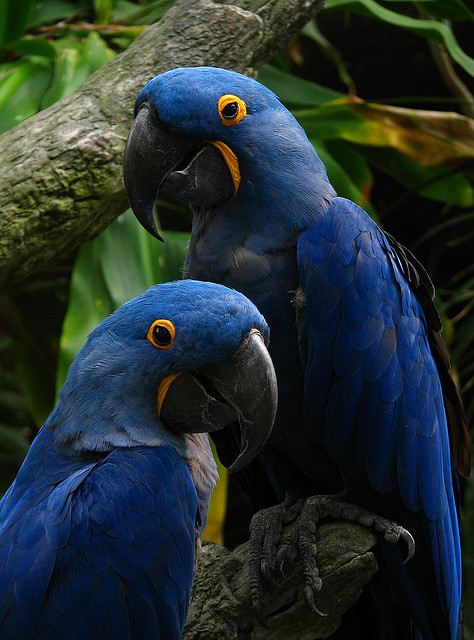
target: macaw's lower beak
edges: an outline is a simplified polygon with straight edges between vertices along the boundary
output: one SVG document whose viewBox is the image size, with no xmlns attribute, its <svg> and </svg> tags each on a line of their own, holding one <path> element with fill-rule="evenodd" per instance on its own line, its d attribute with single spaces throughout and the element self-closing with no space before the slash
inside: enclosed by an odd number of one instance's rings
<svg viewBox="0 0 474 640">
<path fill-rule="evenodd" d="M 236 352 L 227 360 L 209 364 L 191 374 L 183 374 L 165 379 L 160 386 L 161 390 L 168 385 L 166 393 L 161 405 L 160 420 L 165 428 L 176 433 L 185 432 L 212 432 L 239 422 L 241 441 L 240 452 L 237 458 L 229 467 L 230 472 L 239 471 L 253 459 L 262 448 L 272 429 L 277 407 L 277 385 L 275 371 L 261 334 L 257 329 L 253 329 Z"/>
<path fill-rule="evenodd" d="M 192 205 L 210 207 L 217 206 L 226 202 L 235 195 L 238 170 L 234 154 L 222 143 L 205 142 L 193 137 L 176 134 L 166 129 L 148 103 L 143 103 L 134 121 L 125 147 L 123 175 L 126 192 L 131 207 L 138 220 L 149 233 L 161 240 L 154 218 L 154 205 L 159 192 L 174 199 Z M 234 156 L 232 161 L 229 154 Z"/>
</svg>

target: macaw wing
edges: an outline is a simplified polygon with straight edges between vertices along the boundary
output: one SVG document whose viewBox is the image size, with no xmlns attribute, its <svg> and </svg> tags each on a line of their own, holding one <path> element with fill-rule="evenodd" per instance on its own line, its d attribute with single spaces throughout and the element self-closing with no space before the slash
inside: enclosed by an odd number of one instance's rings
<svg viewBox="0 0 474 640">
<path fill-rule="evenodd" d="M 420 626 L 424 626 L 426 610 L 431 612 L 435 621 L 440 607 L 449 612 L 451 629 L 456 629 L 459 607 L 461 579 L 459 537 L 453 478 L 457 481 L 451 458 L 442 387 L 427 335 L 427 319 L 406 274 L 395 246 L 357 205 L 336 197 L 325 217 L 302 234 L 298 244 L 298 264 L 305 295 L 305 327 L 307 343 L 304 412 L 308 437 L 324 442 L 331 458 L 337 462 L 352 498 L 368 508 L 397 521 L 413 533 L 417 547 L 414 560 L 405 567 L 400 554 L 398 564 L 399 580 Z M 434 574 L 415 570 L 426 565 L 434 567 Z M 438 596 L 432 601 L 433 584 Z"/>
<path fill-rule="evenodd" d="M 180 638 L 188 607 L 194 564 L 194 535 L 198 501 L 186 464 L 174 450 L 166 447 L 138 447 L 130 449 L 119 449 L 77 470 L 61 482 L 48 485 L 43 476 L 37 483 L 44 489 L 40 499 L 36 491 L 37 503 L 24 502 L 22 516 L 11 520 L 1 531 L 0 548 L 3 569 L 0 576 L 0 629 L 2 638 L 68 638 L 113 637 L 119 640 L 127 638 Z"/>
<path fill-rule="evenodd" d="M 0 504 L 0 624 L 1 636 L 7 638 L 31 638 L 55 565 L 58 547 L 57 537 L 55 542 L 48 534 L 52 533 L 46 512 L 48 500 L 55 487 L 67 478 L 63 485 L 65 494 L 75 488 L 90 470 L 89 464 L 85 466 L 56 455 L 51 440 L 44 428 L 33 443 L 16 479 L 4 496 Z M 58 518 L 56 522 L 56 535 L 67 538 L 67 523 Z"/>
</svg>

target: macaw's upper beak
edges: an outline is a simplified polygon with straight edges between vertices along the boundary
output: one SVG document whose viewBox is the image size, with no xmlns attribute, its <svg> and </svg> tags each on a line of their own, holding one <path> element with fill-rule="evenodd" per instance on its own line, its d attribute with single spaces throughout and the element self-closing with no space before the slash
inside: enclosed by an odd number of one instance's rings
<svg viewBox="0 0 474 640">
<path fill-rule="evenodd" d="M 226 147 L 221 143 L 205 142 L 193 137 L 176 134 L 166 129 L 160 121 L 155 111 L 147 103 L 143 103 L 133 123 L 125 148 L 123 174 L 125 187 L 130 205 L 137 219 L 150 234 L 161 240 L 155 222 L 153 210 L 159 192 L 182 202 L 198 206 L 213 207 L 224 203 L 234 196 L 236 191 L 235 177 L 231 173 L 226 155 L 221 148 Z"/>
<path fill-rule="evenodd" d="M 240 453 L 237 458 L 229 467 L 230 472 L 239 471 L 253 459 L 262 448 L 272 429 L 277 407 L 277 382 L 272 362 L 261 334 L 257 329 L 252 329 L 237 351 L 227 360 L 209 364 L 191 374 L 182 374 L 165 379 L 160 386 L 159 395 L 163 392 L 163 387 L 167 387 L 159 412 L 160 420 L 164 427 L 173 432 L 213 432 L 238 422 L 240 427 L 241 439 Z"/>
</svg>

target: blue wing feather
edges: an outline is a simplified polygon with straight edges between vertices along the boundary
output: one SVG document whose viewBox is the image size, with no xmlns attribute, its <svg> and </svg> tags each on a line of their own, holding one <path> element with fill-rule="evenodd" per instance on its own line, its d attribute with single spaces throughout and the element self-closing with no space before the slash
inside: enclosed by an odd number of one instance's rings
<svg viewBox="0 0 474 640">
<path fill-rule="evenodd" d="M 436 608 L 449 612 L 452 638 L 458 623 L 461 578 L 459 534 L 452 478 L 453 470 L 440 379 L 428 342 L 426 322 L 422 308 L 404 276 L 399 258 L 382 232 L 358 206 L 341 198 L 335 198 L 327 215 L 301 234 L 298 245 L 298 266 L 306 298 L 305 321 L 308 346 L 305 385 L 305 430 L 323 438 L 329 454 L 338 464 L 353 499 L 416 530 L 417 559 L 405 567 L 399 557 L 398 577 L 418 625 L 428 637 L 449 632 L 432 628 Z M 395 550 L 385 550 L 392 561 Z M 433 616 L 427 621 L 423 607 Z M 426 573 L 425 566 L 434 567 Z M 416 574 L 425 571 L 423 578 Z"/>
<path fill-rule="evenodd" d="M 92 461 L 72 460 L 56 452 L 50 433 L 43 429 L 33 444 L 17 479 L 1 503 L 0 511 L 4 516 L 0 529 L 0 627 L 1 638 L 88 638 L 96 636 L 118 638 L 180 638 L 188 606 L 194 562 L 194 537 L 198 500 L 187 465 L 174 449 L 166 447 L 140 447 L 117 449 Z"/>
</svg>

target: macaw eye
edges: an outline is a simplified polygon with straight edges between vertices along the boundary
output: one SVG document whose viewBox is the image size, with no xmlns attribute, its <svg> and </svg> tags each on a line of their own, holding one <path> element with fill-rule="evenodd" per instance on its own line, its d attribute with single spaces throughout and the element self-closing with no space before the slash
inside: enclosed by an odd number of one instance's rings
<svg viewBox="0 0 474 640">
<path fill-rule="evenodd" d="M 156 347 L 160 349 L 169 349 L 172 345 L 175 335 L 175 328 L 171 321 L 164 319 L 159 319 L 154 321 L 147 331 L 147 339 Z"/>
<path fill-rule="evenodd" d="M 238 123 L 245 117 L 247 110 L 245 102 L 236 96 L 229 94 L 219 97 L 218 106 L 218 113 L 222 123 L 226 126 L 230 126 Z"/>
<path fill-rule="evenodd" d="M 238 115 L 239 111 L 239 106 L 237 102 L 230 102 L 224 106 L 221 112 L 222 117 L 227 120 L 233 119 Z"/>
</svg>

